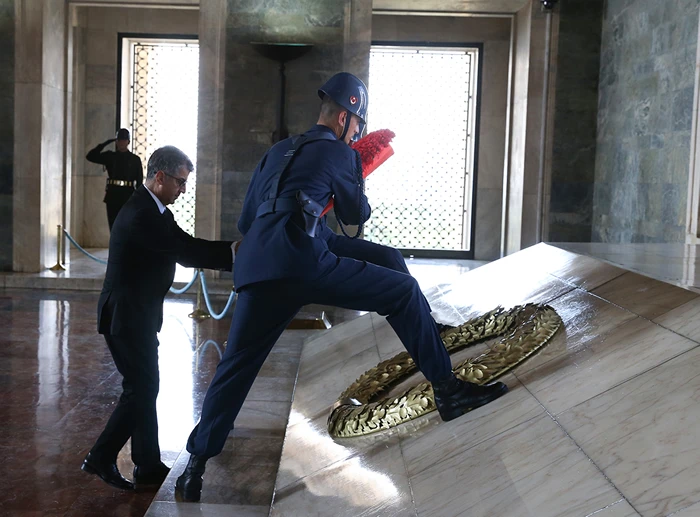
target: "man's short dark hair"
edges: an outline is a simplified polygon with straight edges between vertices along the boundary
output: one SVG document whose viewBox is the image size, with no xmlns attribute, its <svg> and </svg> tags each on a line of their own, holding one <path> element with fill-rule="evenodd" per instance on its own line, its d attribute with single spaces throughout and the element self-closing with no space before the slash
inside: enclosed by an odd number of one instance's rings
<svg viewBox="0 0 700 517">
<path fill-rule="evenodd" d="M 165 146 L 154 151 L 149 159 L 147 167 L 147 179 L 151 179 L 155 177 L 158 171 L 163 171 L 170 175 L 175 175 L 178 170 L 185 164 L 189 172 L 193 171 L 194 167 L 191 161 L 186 154 L 179 149 L 173 146 Z"/>
<path fill-rule="evenodd" d="M 337 103 L 328 95 L 324 95 L 324 96 L 321 102 L 320 113 L 320 117 L 327 119 L 334 119 L 342 112 L 346 110 Z"/>
</svg>

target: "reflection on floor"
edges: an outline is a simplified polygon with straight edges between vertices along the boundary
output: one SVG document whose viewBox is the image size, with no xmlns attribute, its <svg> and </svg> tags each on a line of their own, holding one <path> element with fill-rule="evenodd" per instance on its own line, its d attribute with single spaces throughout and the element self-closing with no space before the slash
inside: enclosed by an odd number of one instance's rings
<svg viewBox="0 0 700 517">
<path fill-rule="evenodd" d="M 390 328 L 375 314 L 331 312 L 331 331 L 288 331 L 273 351 L 221 456 L 209 462 L 202 504 L 175 504 L 171 488 L 186 459 L 180 455 L 221 351 L 213 344 L 197 350 L 209 337 L 219 344 L 225 339 L 229 321 L 208 321 L 196 326 L 186 315 L 193 309 L 193 300 L 173 297 L 165 304 L 166 322 L 160 336 L 161 392 L 158 410 L 165 461 L 176 466 L 159 493 L 124 494 L 79 471 L 80 462 L 105 422 L 119 391 L 119 379 L 101 337 L 94 333 L 95 292 L 0 289 L 0 307 L 4 331 L 0 336 L 0 445 L 10 469 L 0 500 L 3 515 L 95 515 L 314 516 L 591 516 L 700 516 L 700 445 L 700 411 L 695 404 L 700 392 L 700 298 L 697 293 L 590 258 L 542 244 L 469 272 L 470 265 L 409 261 L 440 322 L 455 324 L 500 305 L 508 307 L 525 302 L 547 302 L 561 314 L 565 326 L 545 349 L 504 379 L 512 390 L 502 399 L 446 424 L 435 413 L 389 432 L 355 439 L 331 440 L 324 423 L 337 396 L 364 371 L 403 349 Z M 130 476 L 129 453 L 122 451 L 119 468 Z M 99 269 L 83 277 L 99 282 Z"/>
<path fill-rule="evenodd" d="M 0 335 L 0 446 L 7 466 L 5 489 L 0 492 L 2 516 L 143 516 L 156 494 L 155 490 L 130 494 L 112 489 L 97 479 L 78 470 L 81 462 L 105 423 L 120 392 L 121 377 L 116 372 L 103 338 L 95 332 L 95 311 L 105 266 L 73 253 L 68 271 L 63 273 L 1 274 L 2 286 L 45 287 L 41 289 L 0 288 L 0 310 L 3 331 Z M 210 463 L 205 505 L 191 509 L 198 515 L 221 511 L 226 515 L 266 515 L 269 511 L 303 340 L 322 331 L 286 331 L 266 362 L 228 442 L 225 453 Z M 202 399 L 219 358 L 228 329 L 230 316 L 221 321 L 207 320 L 197 325 L 187 315 L 195 308 L 193 296 L 170 296 L 165 303 L 165 321 L 160 339 L 161 388 L 158 403 L 161 445 L 165 462 L 172 465 L 181 453 L 190 430 L 198 418 Z M 431 286 L 437 278 L 454 278 L 482 263 L 462 261 L 437 262 L 416 260 L 409 265 L 424 286 Z M 350 311 L 327 309 L 329 320 L 336 325 L 364 314 Z M 132 467 L 128 448 L 121 452 L 118 467 L 130 479 Z M 154 503 L 152 512 L 171 511 L 170 503 Z M 166 499 L 172 483 L 166 484 L 156 499 Z M 226 297 L 214 297 L 215 308 L 222 308 Z M 191 277 L 191 270 L 178 272 L 183 282 Z M 105 250 L 90 250 L 103 257 Z M 54 290 L 61 287 L 73 289 L 69 291 Z M 219 463 L 227 468 L 217 470 Z"/>
<path fill-rule="evenodd" d="M 325 428 L 326 417 L 337 396 L 364 371 L 403 349 L 384 319 L 372 314 L 344 324 L 305 343 L 270 516 L 491 516 L 700 516 L 700 447 L 696 438 L 700 431 L 700 411 L 696 404 L 700 387 L 700 297 L 695 293 L 588 258 L 542 244 L 475 270 L 449 285 L 437 286 L 429 292 L 431 304 L 444 320 L 455 323 L 500 305 L 508 306 L 526 302 L 547 302 L 559 312 L 565 325 L 547 348 L 503 379 L 512 389 L 504 398 L 446 424 L 435 413 L 392 431 L 355 439 L 331 440 Z"/>
</svg>

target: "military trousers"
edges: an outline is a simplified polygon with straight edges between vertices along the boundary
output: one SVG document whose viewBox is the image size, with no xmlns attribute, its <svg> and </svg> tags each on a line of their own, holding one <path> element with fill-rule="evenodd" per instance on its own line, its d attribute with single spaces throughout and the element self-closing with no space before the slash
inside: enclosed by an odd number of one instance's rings
<svg viewBox="0 0 700 517">
<path fill-rule="evenodd" d="M 188 438 L 187 449 L 191 454 L 207 458 L 220 453 L 243 403 L 268 354 L 284 330 L 302 307 L 312 303 L 373 312 L 385 316 L 422 373 L 431 382 L 444 380 L 451 375 L 451 362 L 430 312 L 430 308 L 416 281 L 410 274 L 345 256 L 338 258 L 335 266 L 327 275 L 310 280 L 288 280 L 261 282 L 244 287 L 239 293 L 228 338 L 228 344 L 205 397 L 200 421 Z M 364 250 L 366 255 L 375 251 L 377 258 L 394 261 L 401 257 L 389 252 L 373 248 Z M 355 248 L 345 251 L 352 254 L 360 245 L 354 244 Z"/>
</svg>

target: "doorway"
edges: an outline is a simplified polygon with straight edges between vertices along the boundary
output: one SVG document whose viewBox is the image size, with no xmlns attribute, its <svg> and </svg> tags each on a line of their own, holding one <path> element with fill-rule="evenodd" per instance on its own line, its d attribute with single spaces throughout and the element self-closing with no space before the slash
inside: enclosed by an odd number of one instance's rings
<svg viewBox="0 0 700 517">
<path fill-rule="evenodd" d="M 132 136 L 132 151 L 141 158 L 146 174 L 146 164 L 153 151 L 162 146 L 171 145 L 178 147 L 196 164 L 197 152 L 199 58 L 199 44 L 196 38 L 184 37 L 170 38 L 120 34 L 121 69 L 120 74 L 120 126 L 128 128 Z M 190 235 L 194 235 L 197 174 L 196 170 L 190 174 L 187 183 L 187 190 L 170 208 L 178 225 Z"/>
</svg>

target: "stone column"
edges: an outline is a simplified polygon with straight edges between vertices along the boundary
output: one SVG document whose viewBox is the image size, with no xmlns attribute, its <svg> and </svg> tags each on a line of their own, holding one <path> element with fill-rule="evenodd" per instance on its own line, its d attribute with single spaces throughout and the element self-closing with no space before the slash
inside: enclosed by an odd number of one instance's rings
<svg viewBox="0 0 700 517">
<path fill-rule="evenodd" d="M 47 2 L 40 0 L 15 0 L 15 80 L 13 206 L 13 267 L 14 271 L 37 272 L 56 263 L 56 225 L 62 223 L 65 156 L 64 125 L 66 92 L 65 79 L 65 2 Z"/>
<path fill-rule="evenodd" d="M 541 11 L 539 2 L 531 1 L 516 14 L 514 22 L 514 42 L 513 51 L 511 97 L 509 105 L 511 114 L 509 152 L 506 159 L 504 183 L 504 206 L 502 254 L 510 254 L 537 243 L 538 214 L 542 211 L 545 191 L 538 198 L 538 190 L 543 188 L 540 182 L 541 165 L 546 158 L 543 154 L 547 151 L 542 138 L 544 119 L 543 115 L 545 70 L 544 65 L 546 15 Z"/>
<path fill-rule="evenodd" d="M 221 232 L 221 202 L 224 101 L 224 77 L 226 50 L 226 20 L 227 4 L 226 0 L 209 0 L 200 4 L 199 21 L 199 100 L 197 162 L 197 186 L 195 231 L 198 237 L 209 239 L 219 239 Z"/>
</svg>

